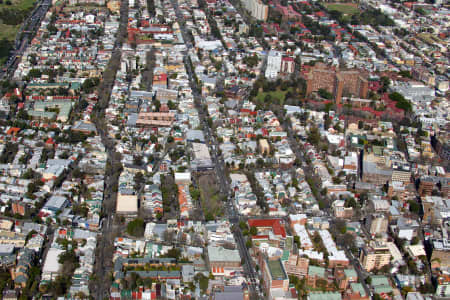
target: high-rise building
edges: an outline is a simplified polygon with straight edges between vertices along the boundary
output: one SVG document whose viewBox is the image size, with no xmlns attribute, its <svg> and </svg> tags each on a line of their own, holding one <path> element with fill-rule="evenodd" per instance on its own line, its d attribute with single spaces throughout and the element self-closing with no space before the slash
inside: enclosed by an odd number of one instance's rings
<svg viewBox="0 0 450 300">
<path fill-rule="evenodd" d="M 365 270 L 369 272 L 374 269 L 379 269 L 386 265 L 389 265 L 391 256 L 389 249 L 386 244 L 378 242 L 372 242 L 370 246 L 365 246 L 367 247 L 362 248 L 360 255 L 360 261 Z"/>
<path fill-rule="evenodd" d="M 310 72 L 306 74 L 307 88 L 307 94 L 323 89 L 333 94 L 336 103 L 340 104 L 343 96 L 352 95 L 363 99 L 367 98 L 368 92 L 368 81 L 359 70 L 352 70 L 340 71 L 329 68 L 323 64 L 317 64 Z"/>
<path fill-rule="evenodd" d="M 291 253 L 288 260 L 284 264 L 286 272 L 289 275 L 294 275 L 298 277 L 298 278 L 302 278 L 306 276 L 308 273 L 309 259 L 307 258 L 299 257 L 298 255 L 292 254 Z"/>
<path fill-rule="evenodd" d="M 288 74 L 290 74 L 294 73 L 295 67 L 295 63 L 294 58 L 289 56 L 286 56 L 282 58 L 281 67 L 281 73 Z"/>
<path fill-rule="evenodd" d="M 271 50 L 268 55 L 267 60 L 267 64 L 265 73 L 265 77 L 268 79 L 276 79 L 281 69 L 282 56 L 281 52 L 277 51 Z"/>
<path fill-rule="evenodd" d="M 256 18 L 257 20 L 266 21 L 268 17 L 268 6 L 265 4 L 260 0 L 242 0 L 242 1 L 245 7 L 252 17 Z"/>
</svg>

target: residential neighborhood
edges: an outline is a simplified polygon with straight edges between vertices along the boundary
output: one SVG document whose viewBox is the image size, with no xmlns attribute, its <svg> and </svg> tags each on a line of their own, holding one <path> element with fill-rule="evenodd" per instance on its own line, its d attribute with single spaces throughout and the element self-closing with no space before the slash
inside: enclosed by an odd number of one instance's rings
<svg viewBox="0 0 450 300">
<path fill-rule="evenodd" d="M 198 299 L 417 300 L 450 298 L 450 182 L 449 3 L 440 0 L 412 2 L 380 0 L 341 1 L 225 0 L 58 0 L 34 2 L 30 10 L 20 11 L 24 24 L 17 33 L 16 42 L 9 45 L 0 78 L 0 299 Z M 15 3 L 0 3 L 0 20 L 10 26 Z"/>
</svg>

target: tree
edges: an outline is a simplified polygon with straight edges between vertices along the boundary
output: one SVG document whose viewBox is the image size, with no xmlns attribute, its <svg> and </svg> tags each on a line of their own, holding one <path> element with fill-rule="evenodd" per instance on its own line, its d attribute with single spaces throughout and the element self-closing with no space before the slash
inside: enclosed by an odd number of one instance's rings
<svg viewBox="0 0 450 300">
<path fill-rule="evenodd" d="M 258 158 L 256 162 L 256 163 L 258 167 L 258 168 L 262 168 L 264 165 L 264 160 L 262 158 Z"/>
<path fill-rule="evenodd" d="M 350 207 L 355 208 L 357 207 L 357 203 L 355 199 L 352 197 L 350 197 L 346 199 L 345 203 L 345 207 Z"/>
<path fill-rule="evenodd" d="M 252 236 L 253 236 L 257 235 L 258 231 L 256 227 L 255 226 L 251 226 L 250 229 L 250 231 L 249 231 Z"/>
<path fill-rule="evenodd" d="M 16 115 L 18 119 L 27 120 L 29 119 L 29 116 L 26 110 L 22 109 L 20 109 L 17 113 L 17 115 Z"/>
<path fill-rule="evenodd" d="M 63 269 L 63 273 L 69 276 L 73 274 L 73 271 L 77 268 L 79 263 L 79 259 L 74 251 L 72 247 L 72 249 L 66 251 L 60 254 L 58 258 L 58 262 L 63 266 L 62 271 Z"/>
<path fill-rule="evenodd" d="M 141 166 L 143 162 L 142 157 L 141 155 L 137 155 L 133 156 L 133 163 L 138 166 Z"/>
<path fill-rule="evenodd" d="M 408 202 L 409 204 L 409 208 L 410 212 L 417 214 L 418 214 L 420 210 L 420 206 L 417 202 L 413 200 L 409 200 Z"/>
<path fill-rule="evenodd" d="M 165 256 L 169 257 L 170 258 L 180 259 L 181 255 L 181 250 L 178 248 L 173 248 L 169 250 L 168 250 L 167 254 Z"/>
<path fill-rule="evenodd" d="M 239 224 L 240 229 L 243 230 L 248 230 L 248 226 L 246 222 L 244 221 L 240 221 Z"/>
<path fill-rule="evenodd" d="M 31 169 L 27 169 L 23 175 L 22 176 L 23 179 L 33 179 L 35 175 L 34 171 Z"/>
<path fill-rule="evenodd" d="M 338 232 L 344 234 L 345 234 L 347 229 L 346 226 L 346 221 L 341 219 L 336 219 L 334 223 L 334 226 L 337 231 Z"/>
<path fill-rule="evenodd" d="M 136 219 L 128 223 L 127 228 L 127 233 L 132 236 L 138 237 L 142 237 L 144 235 L 145 229 L 145 224 L 143 219 L 137 218 Z"/>
<path fill-rule="evenodd" d="M 396 107 L 404 110 L 407 112 L 411 111 L 412 110 L 412 106 L 410 102 L 406 99 L 405 100 L 404 96 L 397 92 L 392 92 L 394 93 L 389 94 L 389 98 L 393 101 L 397 102 L 396 105 Z"/>
<path fill-rule="evenodd" d="M 246 242 L 246 246 L 247 248 L 251 248 L 253 244 L 252 245 L 252 240 L 250 239 L 249 238 Z"/>
<path fill-rule="evenodd" d="M 342 245 L 345 247 L 352 248 L 354 245 L 355 238 L 353 234 L 347 232 L 338 240 L 342 240 Z"/>
<path fill-rule="evenodd" d="M 176 109 L 176 104 L 170 100 L 169 100 L 167 104 L 169 109 L 172 110 Z"/>
<path fill-rule="evenodd" d="M 82 91 L 86 93 L 91 93 L 94 89 L 94 88 L 98 86 L 100 82 L 100 79 L 97 77 L 93 77 L 91 78 L 87 78 L 83 83 L 81 87 Z"/>
<path fill-rule="evenodd" d="M 363 129 L 364 128 L 364 124 L 363 121 L 359 120 L 358 123 L 358 129 Z"/>
<path fill-rule="evenodd" d="M 333 95 L 329 92 L 326 90 L 322 88 L 318 90 L 319 97 L 320 95 L 321 97 L 329 100 L 332 99 Z"/>
<path fill-rule="evenodd" d="M 84 174 L 77 166 L 72 172 L 72 177 L 80 179 L 84 176 Z"/>
<path fill-rule="evenodd" d="M 319 131 L 317 127 L 311 127 L 309 133 L 308 131 L 308 135 L 307 139 L 310 144 L 317 146 L 320 140 L 320 135 Z"/>
</svg>

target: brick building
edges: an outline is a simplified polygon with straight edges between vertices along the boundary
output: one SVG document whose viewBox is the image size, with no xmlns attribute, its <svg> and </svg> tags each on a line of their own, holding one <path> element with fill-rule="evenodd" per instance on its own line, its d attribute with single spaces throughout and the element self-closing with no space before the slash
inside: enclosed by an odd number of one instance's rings
<svg viewBox="0 0 450 300">
<path fill-rule="evenodd" d="M 288 260 L 284 262 L 285 267 L 287 275 L 293 275 L 299 278 L 303 278 L 303 277 L 307 276 L 308 273 L 309 259 L 301 257 L 297 255 L 293 254 L 291 254 Z"/>
<path fill-rule="evenodd" d="M 139 127 L 154 126 L 162 126 L 167 127 L 171 126 L 175 119 L 175 114 L 173 113 L 148 112 L 147 112 L 141 112 L 138 114 L 138 118 L 135 124 Z"/>
<path fill-rule="evenodd" d="M 315 266 L 310 265 L 308 268 L 308 274 L 306 280 L 307 285 L 313 288 L 316 288 L 317 286 L 318 280 L 322 280 L 326 282 L 325 269 L 326 268 Z"/>
<path fill-rule="evenodd" d="M 273 260 L 263 259 L 262 264 L 262 273 L 264 285 L 267 294 L 270 294 L 270 289 L 281 289 L 286 292 L 289 287 L 289 280 L 288 276 L 280 259 Z"/>
<path fill-rule="evenodd" d="M 24 217 L 27 212 L 27 204 L 20 201 L 13 201 L 12 204 L 12 210 L 13 214 L 18 214 Z"/>
<path fill-rule="evenodd" d="M 368 82 L 364 75 L 359 70 L 352 70 L 338 71 L 330 68 L 323 64 L 318 64 L 307 73 L 305 77 L 307 84 L 307 95 L 311 94 L 311 93 L 320 89 L 324 89 L 333 94 L 336 104 L 341 104 L 341 100 L 343 96 L 350 95 L 361 98 L 367 98 L 368 92 Z"/>
<path fill-rule="evenodd" d="M 435 185 L 435 180 L 430 176 L 423 176 L 420 180 L 419 187 L 418 191 L 421 197 L 428 196 L 426 195 L 431 196 L 433 190 Z"/>
</svg>

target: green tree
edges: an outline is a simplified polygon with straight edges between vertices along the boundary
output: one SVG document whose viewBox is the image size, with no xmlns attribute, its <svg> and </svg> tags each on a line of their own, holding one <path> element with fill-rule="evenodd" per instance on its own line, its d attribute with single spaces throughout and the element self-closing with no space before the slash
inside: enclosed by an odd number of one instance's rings
<svg viewBox="0 0 450 300">
<path fill-rule="evenodd" d="M 136 219 L 128 223 L 127 228 L 127 233 L 132 236 L 137 237 L 141 237 L 144 235 L 145 229 L 145 225 L 144 220 L 140 218 L 136 218 Z"/>
<path fill-rule="evenodd" d="M 240 221 L 239 224 L 239 226 L 241 230 L 245 230 L 247 229 L 248 231 L 248 226 L 246 222 L 244 221 Z"/>
<path fill-rule="evenodd" d="M 409 204 L 409 208 L 410 212 L 417 214 L 418 214 L 420 210 L 420 206 L 417 202 L 413 200 L 409 200 L 408 202 Z"/>
<path fill-rule="evenodd" d="M 317 146 L 320 140 L 320 135 L 319 131 L 317 127 L 311 127 L 309 133 L 308 131 L 308 135 L 307 139 L 310 144 Z"/>
</svg>

